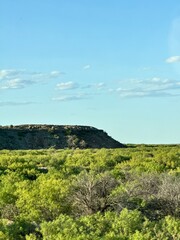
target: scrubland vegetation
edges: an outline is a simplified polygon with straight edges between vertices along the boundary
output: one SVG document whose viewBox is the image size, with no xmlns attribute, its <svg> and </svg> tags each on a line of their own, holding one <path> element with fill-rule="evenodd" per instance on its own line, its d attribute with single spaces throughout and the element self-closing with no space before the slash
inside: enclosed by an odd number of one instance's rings
<svg viewBox="0 0 180 240">
<path fill-rule="evenodd" d="M 0 240 L 19 240 L 23 239 L 30 240 L 103 240 L 167 240 L 171 239 L 176 240 L 180 240 L 180 146 L 176 145 L 169 146 L 129 145 L 128 148 L 120 149 L 114 149 L 56 150 L 52 149 L 46 150 L 0 150 Z"/>
</svg>

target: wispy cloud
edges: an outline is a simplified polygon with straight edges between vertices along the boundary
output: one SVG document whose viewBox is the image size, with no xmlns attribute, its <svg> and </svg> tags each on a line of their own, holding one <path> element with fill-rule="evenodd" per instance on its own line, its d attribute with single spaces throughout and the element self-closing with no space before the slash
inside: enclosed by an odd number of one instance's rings
<svg viewBox="0 0 180 240">
<path fill-rule="evenodd" d="M 175 96 L 179 96 L 180 94 L 179 89 L 180 91 L 180 81 L 178 81 L 170 79 L 155 77 L 152 78 L 147 80 L 138 80 L 130 81 L 129 87 L 124 88 L 120 87 L 115 90 L 117 91 L 110 91 L 113 92 L 117 92 L 122 98 L 135 97 L 162 97 Z"/>
<path fill-rule="evenodd" d="M 52 71 L 48 73 L 39 72 L 35 72 L 31 74 L 32 79 L 41 80 L 48 80 L 54 78 L 58 78 L 63 74 L 65 74 L 60 72 L 61 71 Z"/>
<path fill-rule="evenodd" d="M 57 101 L 62 102 L 73 101 L 80 100 L 89 99 L 87 98 L 89 97 L 84 94 L 77 94 L 75 95 L 65 95 L 57 97 L 52 98 L 53 101 Z"/>
<path fill-rule="evenodd" d="M 0 102 L 0 107 L 13 106 L 28 105 L 36 103 L 34 102 L 27 102 L 29 101 L 21 102 L 7 101 L 2 102 L 1 100 Z"/>
<path fill-rule="evenodd" d="M 166 59 L 167 64 L 168 63 L 173 63 L 180 62 L 180 56 L 172 56 Z"/>
<path fill-rule="evenodd" d="M 24 73 L 24 70 L 20 70 L 8 69 L 3 69 L 1 70 L 0 71 L 0 80 L 6 80 L 11 78 L 15 78 L 20 75 Z"/>
<path fill-rule="evenodd" d="M 106 84 L 104 82 L 100 82 L 100 83 L 89 84 L 81 87 L 83 89 L 102 89 L 106 87 Z"/>
<path fill-rule="evenodd" d="M 78 84 L 71 81 L 67 82 L 62 82 L 57 84 L 56 87 L 58 90 L 70 90 L 78 88 L 80 86 Z"/>
<path fill-rule="evenodd" d="M 19 89 L 24 88 L 29 85 L 37 84 L 46 82 L 52 79 L 58 79 L 62 73 L 59 71 L 52 71 L 48 73 L 40 72 L 31 72 L 24 70 L 7 69 L 4 69 L 0 70 L 0 89 Z"/>
<path fill-rule="evenodd" d="M 150 67 L 144 67 L 143 66 L 142 71 L 149 71 L 153 69 Z"/>
<path fill-rule="evenodd" d="M 65 102 L 72 101 L 89 99 L 102 93 L 103 94 L 106 88 L 105 87 L 105 83 L 101 82 L 102 83 L 95 83 L 86 85 L 80 84 L 71 81 L 69 82 L 62 82 L 57 84 L 56 87 L 57 90 L 60 90 L 61 95 L 56 97 L 53 97 L 52 100 L 54 101 Z M 72 91 L 69 91 L 70 90 Z"/>
<path fill-rule="evenodd" d="M 90 66 L 92 65 L 88 64 L 84 66 L 83 69 L 86 70 L 90 69 L 92 67 Z"/>
<path fill-rule="evenodd" d="M 56 89 L 61 90 L 66 90 L 81 89 L 92 89 L 90 90 L 94 89 L 94 90 L 96 89 L 101 90 L 105 88 L 106 86 L 107 85 L 103 82 L 91 84 L 85 85 L 81 85 L 77 83 L 70 81 L 68 82 L 63 82 L 59 83 L 56 85 Z"/>
<path fill-rule="evenodd" d="M 105 87 L 105 83 L 103 82 L 99 82 L 101 83 L 98 83 L 94 85 L 97 89 L 101 89 Z"/>
<path fill-rule="evenodd" d="M 142 89 L 117 89 L 117 91 L 122 98 L 134 98 L 151 97 L 166 97 L 179 96 L 180 94 L 174 94 L 166 92 L 155 90 L 149 90 L 149 91 Z"/>
<path fill-rule="evenodd" d="M 31 85 L 35 83 L 31 80 L 24 80 L 17 78 L 16 79 L 12 79 L 7 81 L 4 85 L 0 86 L 0 89 L 19 89 L 24 88 L 28 85 Z"/>
</svg>

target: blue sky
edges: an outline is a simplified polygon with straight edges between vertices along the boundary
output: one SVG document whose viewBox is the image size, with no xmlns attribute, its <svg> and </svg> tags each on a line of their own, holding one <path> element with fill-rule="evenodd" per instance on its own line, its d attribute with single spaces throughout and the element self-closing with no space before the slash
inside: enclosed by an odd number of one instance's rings
<svg viewBox="0 0 180 240">
<path fill-rule="evenodd" d="M 105 130 L 110 136 L 124 143 L 180 143 L 180 10 L 180 2 L 176 0 L 157 1 L 139 0 L 131 0 L 127 1 L 115 0 L 108 1 L 96 0 L 0 0 L 0 30 L 1 34 L 0 41 L 0 125 L 36 123 L 57 124 L 89 125 Z"/>
</svg>

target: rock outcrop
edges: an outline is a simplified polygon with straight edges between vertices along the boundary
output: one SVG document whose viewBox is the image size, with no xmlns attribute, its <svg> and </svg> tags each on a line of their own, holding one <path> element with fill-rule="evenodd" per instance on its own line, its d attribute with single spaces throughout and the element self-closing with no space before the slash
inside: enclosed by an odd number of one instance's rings
<svg viewBox="0 0 180 240">
<path fill-rule="evenodd" d="M 64 149 L 68 148 L 73 149 L 78 148 L 82 149 L 89 148 L 121 148 L 125 146 L 107 135 L 107 133 L 102 130 L 97 129 L 93 127 L 86 126 L 58 125 L 19 125 L 15 126 L 11 125 L 9 126 L 0 126 L 0 149 L 44 149 L 51 148 L 60 149 Z"/>
</svg>

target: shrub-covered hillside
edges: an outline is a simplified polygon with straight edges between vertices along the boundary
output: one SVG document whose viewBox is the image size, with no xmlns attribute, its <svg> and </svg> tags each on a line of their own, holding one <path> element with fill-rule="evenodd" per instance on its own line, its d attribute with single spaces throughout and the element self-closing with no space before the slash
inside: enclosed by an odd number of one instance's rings
<svg viewBox="0 0 180 240">
<path fill-rule="evenodd" d="M 95 148 L 121 148 L 126 146 L 111 138 L 105 131 L 92 127 L 88 126 L 70 125 L 54 125 L 28 124 L 26 125 L 22 125 L 12 126 L 14 125 L 6 126 L 0 126 L 0 149 L 17 150 L 21 149 L 25 150 L 34 149 L 46 149 L 50 148 L 61 149 L 73 149 L 80 148 L 78 149 Z"/>
<path fill-rule="evenodd" d="M 166 240 L 171 239 L 176 240 L 180 239 L 180 148 L 178 145 L 170 146 L 156 146 L 134 145 L 127 148 L 119 149 L 115 149 L 57 150 L 53 149 L 45 150 L 0 150 L 0 239 L 5 240 L 20 240 L 22 239 L 33 240 L 41 239 L 46 240 L 113 240 Z"/>
</svg>

